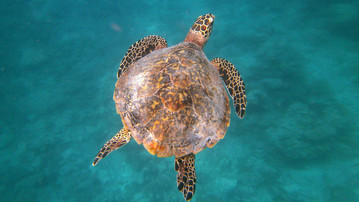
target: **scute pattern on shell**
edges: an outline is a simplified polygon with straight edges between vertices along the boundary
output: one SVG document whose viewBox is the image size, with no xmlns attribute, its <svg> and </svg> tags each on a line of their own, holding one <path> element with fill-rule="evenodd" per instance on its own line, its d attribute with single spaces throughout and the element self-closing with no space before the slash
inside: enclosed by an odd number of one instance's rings
<svg viewBox="0 0 359 202">
<path fill-rule="evenodd" d="M 124 124 L 131 132 L 133 137 L 139 144 L 143 143 L 144 147 L 152 154 L 156 154 L 160 157 L 174 156 L 179 157 L 192 153 L 196 154 L 207 147 L 213 147 L 224 135 L 229 125 L 230 111 L 229 100 L 217 70 L 208 60 L 200 48 L 194 44 L 188 43 L 182 43 L 175 46 L 155 51 L 136 62 L 125 71 L 117 82 L 114 97 L 117 111 L 121 116 Z"/>
</svg>

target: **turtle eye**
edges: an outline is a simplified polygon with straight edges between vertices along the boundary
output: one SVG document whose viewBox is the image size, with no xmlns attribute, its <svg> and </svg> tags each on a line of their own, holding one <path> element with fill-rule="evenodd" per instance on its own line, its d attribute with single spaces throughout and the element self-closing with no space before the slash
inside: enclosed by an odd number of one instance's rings
<svg viewBox="0 0 359 202">
<path fill-rule="evenodd" d="M 205 25 L 209 25 L 209 20 L 207 18 L 205 21 Z"/>
<path fill-rule="evenodd" d="M 214 15 L 209 13 L 209 14 L 206 15 L 206 20 L 207 20 L 212 23 L 213 23 L 213 22 L 215 18 L 215 16 Z M 206 22 L 206 24 L 207 24 L 207 23 Z"/>
</svg>

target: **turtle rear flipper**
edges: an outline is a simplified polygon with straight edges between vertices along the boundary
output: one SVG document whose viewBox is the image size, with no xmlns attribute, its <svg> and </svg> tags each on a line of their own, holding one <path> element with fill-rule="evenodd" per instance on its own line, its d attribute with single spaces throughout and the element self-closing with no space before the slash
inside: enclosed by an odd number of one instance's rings
<svg viewBox="0 0 359 202">
<path fill-rule="evenodd" d="M 95 158 L 93 164 L 91 165 L 95 166 L 101 159 L 105 158 L 108 154 L 117 149 L 121 147 L 129 142 L 131 138 L 131 134 L 130 131 L 124 128 L 123 128 L 112 138 L 106 142 Z"/>
<path fill-rule="evenodd" d="M 188 155 L 178 158 L 175 159 L 175 171 L 177 171 L 178 172 L 177 177 L 177 184 L 178 190 L 182 192 L 185 199 L 187 201 L 191 200 L 195 192 L 196 187 L 196 183 L 195 162 L 195 156 L 193 153 Z"/>
<path fill-rule="evenodd" d="M 239 73 L 233 64 L 226 60 L 221 58 L 215 58 L 211 60 L 211 62 L 218 70 L 220 75 L 226 86 L 233 100 L 234 107 L 236 111 L 236 114 L 241 118 L 243 118 L 245 114 L 247 101 L 246 98 L 245 85 L 243 80 Z"/>
<path fill-rule="evenodd" d="M 133 63 L 138 60 L 147 55 L 153 51 L 159 49 L 168 47 L 167 46 L 167 42 L 163 37 L 154 35 L 151 35 L 144 38 L 143 38 L 136 42 L 130 47 L 125 55 L 122 60 L 117 74 L 117 78 L 119 78 L 123 72 L 125 72 L 128 67 Z"/>
</svg>

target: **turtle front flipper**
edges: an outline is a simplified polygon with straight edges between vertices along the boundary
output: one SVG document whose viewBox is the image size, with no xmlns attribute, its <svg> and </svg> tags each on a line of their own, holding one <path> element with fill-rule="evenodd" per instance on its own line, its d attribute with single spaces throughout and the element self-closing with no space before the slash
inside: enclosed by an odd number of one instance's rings
<svg viewBox="0 0 359 202">
<path fill-rule="evenodd" d="M 138 60 L 147 55 L 153 51 L 159 49 L 168 47 L 167 46 L 167 41 L 162 37 L 154 35 L 151 35 L 144 38 L 143 38 L 136 42 L 130 47 L 125 55 L 122 60 L 118 71 L 117 77 L 118 79 L 125 70 L 133 63 Z"/>
<path fill-rule="evenodd" d="M 233 100 L 235 111 L 236 109 L 236 114 L 241 118 L 243 118 L 245 114 L 247 101 L 246 98 L 245 85 L 239 73 L 233 64 L 226 60 L 221 58 L 215 58 L 211 60 L 211 62 L 218 70 L 220 75 L 226 86 Z"/>
<path fill-rule="evenodd" d="M 95 166 L 99 161 L 105 157 L 110 153 L 115 150 L 121 147 L 129 142 L 131 138 L 131 132 L 128 130 L 124 128 L 123 128 L 112 138 L 106 142 L 95 158 L 93 164 L 91 165 Z"/>
<path fill-rule="evenodd" d="M 191 200 L 195 192 L 196 187 L 196 183 L 195 162 L 195 156 L 193 153 L 188 155 L 181 157 L 175 159 L 175 171 L 177 171 L 178 172 L 177 177 L 177 184 L 178 190 L 182 192 L 185 199 L 187 201 Z"/>
</svg>

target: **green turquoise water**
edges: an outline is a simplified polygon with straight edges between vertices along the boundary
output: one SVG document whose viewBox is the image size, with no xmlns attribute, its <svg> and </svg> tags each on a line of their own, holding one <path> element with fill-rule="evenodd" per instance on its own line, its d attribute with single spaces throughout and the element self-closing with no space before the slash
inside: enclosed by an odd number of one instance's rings
<svg viewBox="0 0 359 202">
<path fill-rule="evenodd" d="M 245 81 L 248 101 L 246 117 L 242 120 L 236 117 L 232 109 L 231 124 L 224 139 L 213 148 L 202 151 L 196 157 L 197 188 L 193 201 L 359 201 L 359 133 L 359 11 L 359 1 L 285 1 L 281 0 L 257 1 L 96 1 L 41 1 L 37 0 L 21 1 L 0 1 L 0 162 L 0 201 L 185 201 L 176 186 L 176 173 L 174 169 L 174 158 L 155 158 L 134 141 L 105 158 L 95 168 L 91 164 L 101 146 L 123 126 L 116 112 L 112 98 L 118 66 L 128 47 L 137 40 L 148 35 L 158 34 L 167 39 L 169 45 L 174 45 L 182 41 L 193 22 L 200 15 L 211 12 L 216 16 L 213 33 L 204 50 L 208 58 L 223 57 L 234 63 Z"/>
</svg>

